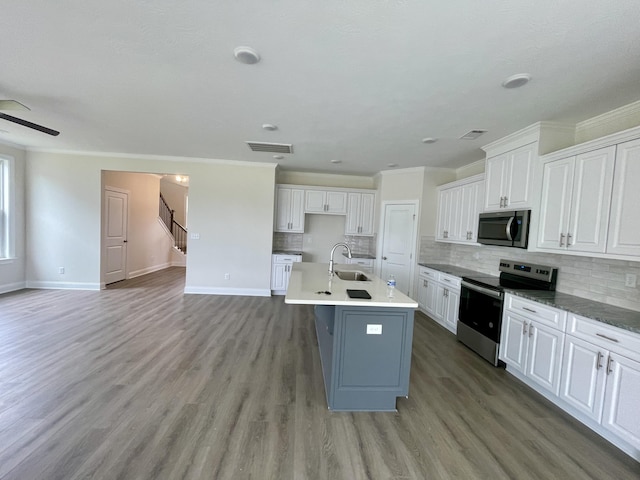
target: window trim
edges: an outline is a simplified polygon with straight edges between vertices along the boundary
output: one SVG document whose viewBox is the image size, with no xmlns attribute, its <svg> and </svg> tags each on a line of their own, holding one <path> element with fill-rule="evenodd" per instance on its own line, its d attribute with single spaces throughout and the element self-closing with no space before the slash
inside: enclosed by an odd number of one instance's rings
<svg viewBox="0 0 640 480">
<path fill-rule="evenodd" d="M 6 213 L 0 217 L 0 221 L 4 223 L 0 238 L 0 263 L 12 263 L 15 258 L 15 159 L 11 156 L 0 154 L 0 180 L 2 187 L 0 190 L 0 212 Z"/>
</svg>

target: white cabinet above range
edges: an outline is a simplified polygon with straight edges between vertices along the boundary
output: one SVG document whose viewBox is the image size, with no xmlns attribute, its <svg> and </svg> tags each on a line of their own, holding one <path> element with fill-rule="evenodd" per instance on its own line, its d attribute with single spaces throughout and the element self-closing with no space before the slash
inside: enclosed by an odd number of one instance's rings
<svg viewBox="0 0 640 480">
<path fill-rule="evenodd" d="M 511 210 L 523 210 L 531 207 L 534 169 L 534 163 L 537 159 L 537 143 L 533 143 L 508 152 L 487 158 L 485 170 L 486 178 L 484 205 L 484 211 Z"/>
<path fill-rule="evenodd" d="M 538 250 L 633 260 L 640 259 L 640 216 L 637 211 L 640 199 L 640 127 L 543 156 L 543 184 L 536 246 Z"/>
</svg>

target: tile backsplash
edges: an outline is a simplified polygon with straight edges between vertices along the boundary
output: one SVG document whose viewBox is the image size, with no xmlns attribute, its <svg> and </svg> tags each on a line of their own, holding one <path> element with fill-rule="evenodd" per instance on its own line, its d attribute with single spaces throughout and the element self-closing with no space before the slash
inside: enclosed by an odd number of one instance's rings
<svg viewBox="0 0 640 480">
<path fill-rule="evenodd" d="M 274 232 L 273 239 L 273 250 L 294 251 L 304 251 L 303 234 L 292 233 Z M 348 244 L 353 254 L 367 254 L 375 256 L 376 244 L 376 236 L 362 236 L 344 235 L 344 242 Z"/>
<path fill-rule="evenodd" d="M 423 236 L 420 245 L 420 262 L 433 263 L 446 263 L 494 275 L 499 275 L 498 265 L 501 258 L 518 260 L 556 267 L 559 269 L 557 287 L 557 291 L 640 312 L 640 288 L 625 287 L 626 274 L 634 274 L 640 280 L 640 262 L 576 256 L 560 254 L 534 253 L 519 249 L 511 249 L 502 247 L 462 245 L 436 242 L 433 236 Z"/>
<path fill-rule="evenodd" d="M 299 233 L 288 233 L 274 232 L 273 239 L 273 247 L 272 247 L 274 251 L 297 251 L 299 252 L 303 250 L 303 234 Z"/>
</svg>

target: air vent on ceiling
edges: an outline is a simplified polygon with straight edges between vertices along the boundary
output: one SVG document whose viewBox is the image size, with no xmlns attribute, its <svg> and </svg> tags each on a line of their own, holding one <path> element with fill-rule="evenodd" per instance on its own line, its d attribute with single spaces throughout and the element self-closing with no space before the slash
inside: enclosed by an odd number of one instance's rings
<svg viewBox="0 0 640 480">
<path fill-rule="evenodd" d="M 246 143 L 252 151 L 260 152 L 279 153 L 293 153 L 293 148 L 292 144 L 283 144 L 275 143 L 259 142 L 247 141 Z"/>
<path fill-rule="evenodd" d="M 488 131 L 486 130 L 472 130 L 459 138 L 461 139 L 470 140 L 474 140 L 476 139 Z"/>
</svg>

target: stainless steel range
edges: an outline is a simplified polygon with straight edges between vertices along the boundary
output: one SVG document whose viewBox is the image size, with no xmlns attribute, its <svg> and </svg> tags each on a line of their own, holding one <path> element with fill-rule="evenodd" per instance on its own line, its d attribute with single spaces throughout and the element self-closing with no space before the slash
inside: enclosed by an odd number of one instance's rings
<svg viewBox="0 0 640 480">
<path fill-rule="evenodd" d="M 555 290 L 558 268 L 540 265 L 523 263 L 518 261 L 501 259 L 499 268 L 500 272 L 500 277 L 480 274 L 462 277 L 460 302 L 457 331 L 458 340 L 476 352 L 495 366 L 499 365 L 498 355 L 500 338 L 503 303 L 505 289 L 516 290 Z"/>
</svg>

